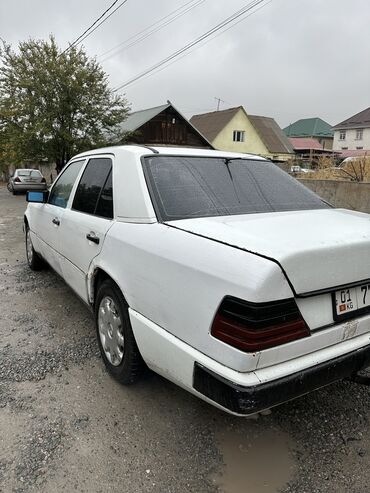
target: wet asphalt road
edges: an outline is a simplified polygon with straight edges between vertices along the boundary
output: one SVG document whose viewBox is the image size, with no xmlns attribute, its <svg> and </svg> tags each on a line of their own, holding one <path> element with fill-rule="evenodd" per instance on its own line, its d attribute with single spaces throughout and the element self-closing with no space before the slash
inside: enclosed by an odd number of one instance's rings
<svg viewBox="0 0 370 493">
<path fill-rule="evenodd" d="M 50 269 L 35 274 L 29 270 L 25 260 L 22 227 L 25 196 L 12 196 L 0 185 L 0 492 L 120 492 L 195 493 L 212 492 L 241 493 L 308 492 L 365 493 L 370 491 L 370 395 L 367 387 L 347 382 L 342 382 L 277 408 L 269 415 L 247 420 L 229 416 L 206 404 L 152 373 L 134 387 L 121 387 L 107 374 L 98 353 L 92 316 L 88 310 Z"/>
</svg>

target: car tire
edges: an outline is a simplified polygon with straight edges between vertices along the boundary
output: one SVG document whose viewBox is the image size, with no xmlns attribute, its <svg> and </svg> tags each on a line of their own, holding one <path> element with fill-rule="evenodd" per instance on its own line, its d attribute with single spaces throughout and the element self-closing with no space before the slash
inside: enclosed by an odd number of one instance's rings
<svg viewBox="0 0 370 493">
<path fill-rule="evenodd" d="M 31 270 L 36 271 L 43 269 L 44 265 L 45 265 L 43 260 L 39 255 L 34 249 L 31 238 L 29 226 L 26 226 L 26 233 L 25 237 L 26 249 L 26 255 L 28 266 L 29 266 Z"/>
<path fill-rule="evenodd" d="M 132 331 L 128 310 L 128 306 L 120 290 L 112 280 L 106 279 L 98 286 L 95 303 L 95 320 L 98 342 L 102 357 L 106 367 L 110 374 L 122 384 L 127 385 L 134 383 L 140 378 L 145 370 L 146 366 L 141 356 Z"/>
</svg>

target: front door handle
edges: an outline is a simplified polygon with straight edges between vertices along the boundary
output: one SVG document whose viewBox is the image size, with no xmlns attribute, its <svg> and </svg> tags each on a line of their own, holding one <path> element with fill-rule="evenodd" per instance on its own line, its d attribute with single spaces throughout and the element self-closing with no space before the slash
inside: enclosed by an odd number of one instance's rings
<svg viewBox="0 0 370 493">
<path fill-rule="evenodd" d="M 56 225 L 57 226 L 61 225 L 60 224 L 60 220 L 59 219 L 55 217 L 55 218 L 52 219 L 52 223 Z"/>
<path fill-rule="evenodd" d="M 86 237 L 88 240 L 93 242 L 94 243 L 99 244 L 100 240 L 98 236 L 94 233 L 92 232 L 86 235 Z"/>
</svg>

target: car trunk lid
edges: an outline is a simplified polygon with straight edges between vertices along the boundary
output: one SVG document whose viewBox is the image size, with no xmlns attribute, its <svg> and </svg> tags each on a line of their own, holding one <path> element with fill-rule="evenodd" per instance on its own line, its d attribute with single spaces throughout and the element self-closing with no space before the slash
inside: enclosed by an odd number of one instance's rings
<svg viewBox="0 0 370 493">
<path fill-rule="evenodd" d="M 370 215 L 343 209 L 319 209 L 314 210 L 266 213 L 178 220 L 169 222 L 168 224 L 189 232 L 268 258 L 279 263 L 284 271 L 296 294 L 305 294 L 370 279 Z"/>
</svg>

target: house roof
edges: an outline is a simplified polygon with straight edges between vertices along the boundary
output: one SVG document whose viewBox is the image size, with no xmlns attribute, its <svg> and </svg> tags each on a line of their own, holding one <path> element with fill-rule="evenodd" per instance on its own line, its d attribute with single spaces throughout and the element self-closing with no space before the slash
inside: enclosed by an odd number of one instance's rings
<svg viewBox="0 0 370 493">
<path fill-rule="evenodd" d="M 190 121 L 208 140 L 212 142 L 217 136 L 220 132 L 234 116 L 243 106 L 237 106 L 239 107 L 230 108 L 225 110 L 217 111 L 195 115 L 191 117 Z"/>
<path fill-rule="evenodd" d="M 345 120 L 338 124 L 333 127 L 335 129 L 341 129 L 365 127 L 370 127 L 370 107 L 366 109 Z"/>
<path fill-rule="evenodd" d="M 139 111 L 134 112 L 128 115 L 127 119 L 123 123 L 121 127 L 123 131 L 128 132 L 132 132 L 136 130 L 160 113 L 172 105 L 169 102 L 168 104 L 162 105 Z"/>
<path fill-rule="evenodd" d="M 316 139 L 308 137 L 289 137 L 289 139 L 295 151 L 296 150 L 305 150 L 309 149 L 316 150 L 322 150 L 323 148 L 322 144 L 319 143 Z"/>
<path fill-rule="evenodd" d="M 171 107 L 182 117 L 207 144 L 213 149 L 212 145 L 208 138 L 197 128 L 183 115 L 180 112 L 169 100 L 166 104 L 162 105 L 138 111 L 132 113 L 128 115 L 127 119 L 122 123 L 121 128 L 124 132 L 134 132 L 146 123 L 166 109 Z"/>
<path fill-rule="evenodd" d="M 340 157 L 346 158 L 347 157 L 353 157 L 370 156 L 370 149 L 366 150 L 366 149 L 359 150 L 355 149 L 357 150 L 341 150 L 336 152 L 340 153 Z"/>
<path fill-rule="evenodd" d="M 293 149 L 289 141 L 273 118 L 267 117 L 249 115 L 245 113 L 264 143 L 269 152 L 274 153 L 293 153 Z M 241 110 L 245 111 L 242 105 L 224 110 L 195 115 L 189 120 L 202 134 L 206 136 L 208 140 L 213 141 L 222 130 L 237 113 Z"/>
<path fill-rule="evenodd" d="M 289 137 L 326 137 L 328 138 L 333 137 L 333 131 L 331 126 L 326 122 L 320 118 L 316 117 L 314 118 L 309 118 L 297 120 L 296 122 L 289 125 L 283 129 L 284 133 Z"/>
<path fill-rule="evenodd" d="M 265 145 L 270 153 L 294 153 L 293 148 L 289 140 L 273 118 L 269 117 L 260 116 L 254 115 L 247 115 L 250 121 L 256 130 Z"/>
</svg>

